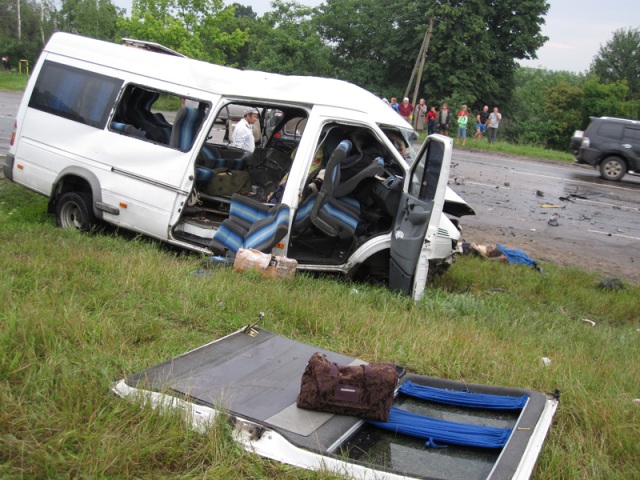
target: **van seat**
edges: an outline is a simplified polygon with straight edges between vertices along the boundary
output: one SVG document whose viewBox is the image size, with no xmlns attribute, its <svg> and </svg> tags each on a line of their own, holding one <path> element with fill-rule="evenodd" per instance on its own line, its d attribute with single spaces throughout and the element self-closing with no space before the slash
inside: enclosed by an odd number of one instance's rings
<svg viewBox="0 0 640 480">
<path fill-rule="evenodd" d="M 252 248 L 267 253 L 286 235 L 289 229 L 290 209 L 286 204 L 268 205 L 235 193 L 231 198 L 230 214 L 228 219 L 223 222 L 214 236 L 210 247 L 218 253 L 223 254 L 236 253 L 239 248 Z"/>
<path fill-rule="evenodd" d="M 177 111 L 171 133 L 170 142 L 170 146 L 185 152 L 191 149 L 200 123 L 202 119 L 201 111 L 197 108 L 181 106 Z"/>
</svg>

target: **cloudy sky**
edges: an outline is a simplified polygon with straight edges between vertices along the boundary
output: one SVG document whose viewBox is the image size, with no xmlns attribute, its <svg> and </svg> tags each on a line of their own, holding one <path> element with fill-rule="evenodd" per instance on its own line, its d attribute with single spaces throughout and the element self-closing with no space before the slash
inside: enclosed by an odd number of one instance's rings
<svg viewBox="0 0 640 480">
<path fill-rule="evenodd" d="M 524 66 L 545 68 L 552 70 L 566 70 L 578 73 L 588 70 L 601 45 L 605 45 L 612 37 L 614 31 L 621 28 L 640 28 L 640 0 L 548 0 L 551 5 L 542 31 L 550 39 L 537 53 L 538 59 L 520 62 Z M 270 0 L 235 0 L 242 4 L 251 6 L 255 12 L 261 15 L 270 9 Z M 115 5 L 130 9 L 131 0 L 114 0 Z M 323 0 L 298 0 L 298 3 L 314 6 L 320 4 Z M 225 0 L 226 4 L 233 3 L 234 0 Z"/>
</svg>

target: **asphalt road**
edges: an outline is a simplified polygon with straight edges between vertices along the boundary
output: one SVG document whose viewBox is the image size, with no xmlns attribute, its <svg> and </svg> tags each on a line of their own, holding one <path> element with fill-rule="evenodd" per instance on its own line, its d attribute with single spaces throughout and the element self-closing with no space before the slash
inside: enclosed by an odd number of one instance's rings
<svg viewBox="0 0 640 480">
<path fill-rule="evenodd" d="M 600 179 L 597 171 L 591 167 L 574 164 L 566 164 L 480 151 L 459 150 L 455 146 L 449 185 L 477 211 L 476 217 L 465 217 L 461 220 L 464 239 L 483 244 L 502 244 L 510 248 L 520 248 L 536 260 L 589 269 L 613 277 L 619 277 L 635 283 L 640 282 L 640 177 L 627 176 L 620 182 L 608 182 Z"/>
<path fill-rule="evenodd" d="M 14 125 L 17 112 L 22 95 L 21 93 L 7 92 L 0 91 L 0 156 L 4 156 L 7 152 L 11 134 Z"/>
<path fill-rule="evenodd" d="M 449 185 L 476 210 L 477 216 L 462 218 L 463 236 L 466 240 L 488 245 L 500 243 L 510 248 L 520 248 L 538 261 L 578 267 L 600 272 L 604 275 L 620 277 L 634 283 L 640 283 L 640 177 L 625 176 L 621 182 L 607 182 L 600 179 L 597 171 L 590 167 L 517 157 L 483 151 L 464 150 L 454 147 L 454 152 Z M 21 97 L 20 93 L 0 92 L 0 161 L 7 152 L 10 137 Z M 552 217 L 556 218 L 557 226 L 548 224 Z"/>
</svg>

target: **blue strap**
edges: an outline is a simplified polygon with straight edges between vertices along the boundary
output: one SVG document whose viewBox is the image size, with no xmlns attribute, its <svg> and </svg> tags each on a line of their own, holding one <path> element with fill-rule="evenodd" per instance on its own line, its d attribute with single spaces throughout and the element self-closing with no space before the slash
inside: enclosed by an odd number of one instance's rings
<svg viewBox="0 0 640 480">
<path fill-rule="evenodd" d="M 485 448 L 502 448 L 507 442 L 513 429 L 503 429 L 484 426 L 464 424 L 436 419 L 405 411 L 393 406 L 390 411 L 388 422 L 367 421 L 371 424 L 383 429 L 428 440 L 424 446 L 429 447 L 442 448 L 436 441 L 452 444 Z"/>
<path fill-rule="evenodd" d="M 437 403 L 453 405 L 471 408 L 477 408 L 493 410 L 519 410 L 524 408 L 528 399 L 527 395 L 516 397 L 474 393 L 466 391 L 455 391 L 413 384 L 415 383 L 408 381 L 398 389 L 399 392 L 412 397 L 430 401 Z"/>
</svg>

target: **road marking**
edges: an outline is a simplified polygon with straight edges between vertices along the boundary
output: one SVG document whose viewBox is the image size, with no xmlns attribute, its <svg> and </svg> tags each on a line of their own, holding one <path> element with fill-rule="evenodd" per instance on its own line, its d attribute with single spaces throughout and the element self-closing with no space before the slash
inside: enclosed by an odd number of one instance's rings
<svg viewBox="0 0 640 480">
<path fill-rule="evenodd" d="M 612 204 L 603 202 L 599 202 L 585 199 L 577 198 L 576 199 L 582 202 L 595 204 L 597 205 L 601 205 L 615 207 L 622 209 L 632 210 L 636 211 L 640 211 L 640 208 L 636 207 L 628 207 L 628 206 Z"/>
<path fill-rule="evenodd" d="M 614 185 L 609 185 L 595 184 L 591 182 L 580 180 L 570 179 L 545 175 L 526 172 L 521 172 L 514 169 L 513 173 L 538 177 L 555 180 L 569 181 L 573 183 L 579 183 L 588 185 L 592 187 L 599 187 L 615 189 L 630 191 L 635 191 L 638 189 L 626 187 Z"/>
<path fill-rule="evenodd" d="M 588 230 L 589 233 L 603 234 L 603 235 L 619 237 L 629 239 L 636 240 L 640 240 L 640 237 L 634 237 L 626 235 L 618 234 L 607 232 L 592 230 Z"/>
<path fill-rule="evenodd" d="M 496 187 L 496 184 L 485 184 L 477 182 L 473 182 L 465 181 L 466 184 L 470 184 L 475 185 L 489 187 Z"/>
</svg>

